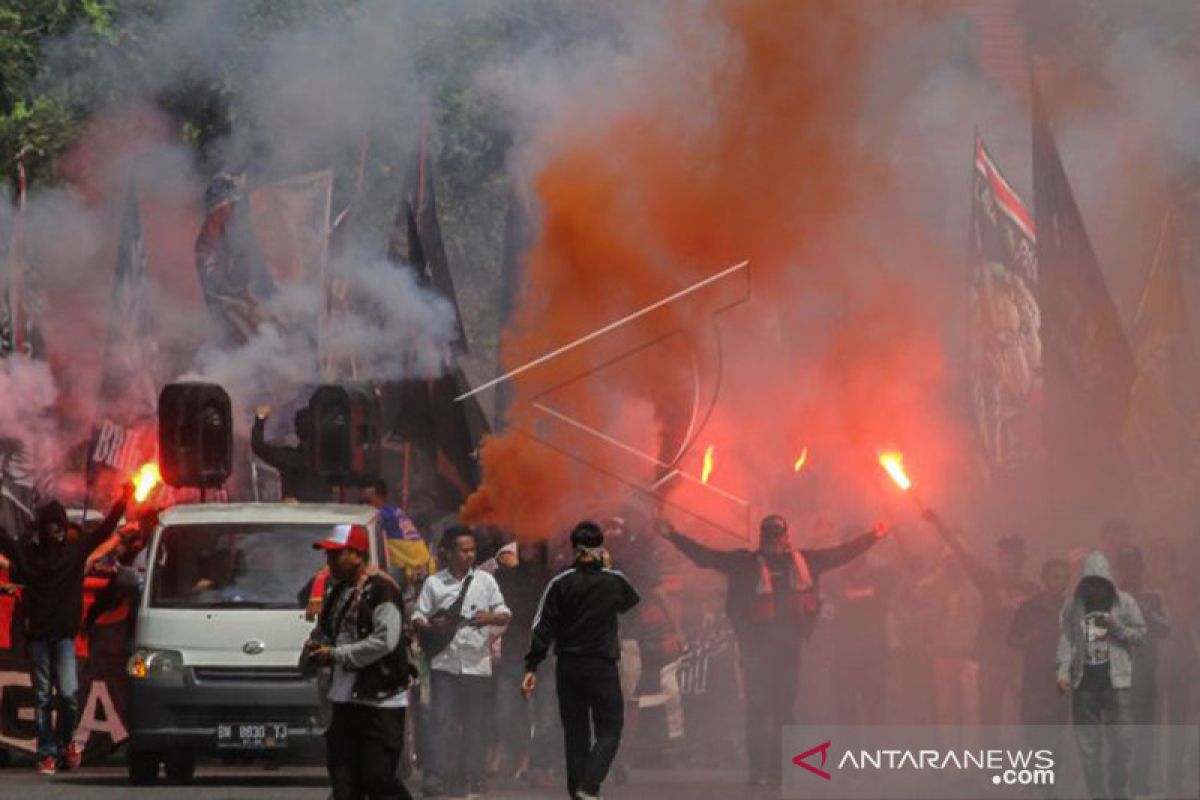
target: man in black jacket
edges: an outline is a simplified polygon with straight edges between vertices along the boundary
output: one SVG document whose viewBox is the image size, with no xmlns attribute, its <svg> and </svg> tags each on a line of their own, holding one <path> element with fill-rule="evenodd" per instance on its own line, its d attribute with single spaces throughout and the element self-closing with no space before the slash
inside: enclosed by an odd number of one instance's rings
<svg viewBox="0 0 1200 800">
<path fill-rule="evenodd" d="M 324 539 L 313 546 L 326 552 L 330 575 L 317 626 L 306 645 L 303 662 L 334 668 L 328 697 L 333 705 L 332 721 L 326 732 L 327 764 L 335 800 L 412 800 L 409 792 L 396 776 L 403 745 L 408 683 L 411 677 L 404 651 L 399 588 L 387 574 L 368 568 L 369 533 L 362 525 L 339 525 Z"/>
<path fill-rule="evenodd" d="M 271 410 L 269 406 L 260 406 L 255 413 L 255 418 L 251 433 L 251 449 L 255 456 L 279 472 L 282 498 L 305 502 L 328 502 L 331 496 L 331 490 L 327 481 L 313 469 L 311 448 L 313 435 L 311 413 L 307 407 L 297 411 L 294 417 L 294 427 L 299 443 L 295 446 L 269 442 L 265 439 L 265 426 Z"/>
<path fill-rule="evenodd" d="M 886 526 L 878 523 L 874 529 L 838 546 L 821 549 L 792 549 L 786 520 L 781 515 L 769 515 L 761 522 L 759 549 L 713 550 L 682 535 L 663 520 L 656 527 L 686 556 L 700 567 L 720 571 L 727 579 L 726 614 L 738 640 L 747 700 L 746 732 L 750 783 L 780 785 L 783 770 L 780 760 L 782 728 L 794 722 L 802 642 L 811 634 L 820 611 L 819 575 L 861 556 L 886 533 Z"/>
<path fill-rule="evenodd" d="M 109 538 L 119 524 L 133 487 L 126 485 L 120 498 L 100 525 L 89 533 L 71 536 L 66 511 L 58 501 L 49 501 L 36 511 L 34 535 L 19 542 L 0 529 L 0 552 L 10 560 L 15 568 L 14 582 L 22 586 L 27 649 L 33 664 L 37 742 L 37 768 L 40 774 L 52 775 L 56 772 L 60 756 L 68 769 L 75 769 L 81 764 L 81 752 L 73 739 L 78 713 L 78 687 L 74 643 L 82 622 L 84 568 L 87 557 Z M 60 705 L 56 732 L 52 725 L 52 706 L 55 692 Z"/>
<path fill-rule="evenodd" d="M 560 714 L 564 731 L 569 795 L 575 800 L 595 800 L 618 750 L 623 722 L 624 703 L 617 665 L 619 657 L 618 617 L 639 603 L 639 595 L 622 573 L 605 567 L 604 534 L 596 522 L 581 521 L 570 534 L 575 554 L 575 564 L 553 578 L 544 591 L 535 617 L 522 688 L 527 698 L 537 688 L 536 670 L 553 643 L 557 657 L 556 679 Z"/>
</svg>

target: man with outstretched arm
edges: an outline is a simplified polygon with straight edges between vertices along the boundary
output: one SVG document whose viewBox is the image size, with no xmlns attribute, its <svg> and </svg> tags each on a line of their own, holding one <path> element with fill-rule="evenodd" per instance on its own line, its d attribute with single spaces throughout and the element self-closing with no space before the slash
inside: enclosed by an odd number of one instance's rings
<svg viewBox="0 0 1200 800">
<path fill-rule="evenodd" d="M 887 533 L 886 524 L 879 523 L 871 530 L 835 547 L 795 549 L 790 542 L 786 518 L 773 513 L 762 520 L 758 549 L 713 550 L 683 535 L 663 519 L 656 523 L 657 530 L 699 567 L 721 572 L 727 579 L 726 615 L 738 641 L 747 700 L 746 729 L 750 784 L 780 786 L 782 779 L 782 728 L 794 723 L 802 645 L 814 628 L 820 612 L 819 576 L 862 555 Z"/>
<path fill-rule="evenodd" d="M 535 617 L 522 691 L 528 698 L 537 688 L 536 670 L 553 644 L 557 658 L 556 675 L 560 715 L 564 732 L 569 796 L 574 800 L 596 800 L 618 750 L 623 723 L 624 701 L 617 664 L 619 659 L 618 616 L 635 607 L 641 598 L 623 574 L 607 567 L 603 530 L 593 521 L 583 521 L 576 526 L 570 536 L 575 555 L 574 565 L 555 576 L 545 588 Z"/>
<path fill-rule="evenodd" d="M 27 648 L 33 666 L 38 773 L 48 775 L 56 774 L 60 758 L 67 769 L 76 769 L 80 766 L 82 754 L 73 737 L 78 717 L 78 679 L 75 656 L 75 641 L 83 618 L 83 582 L 87 557 L 110 537 L 122 518 L 134 487 L 126 484 L 120 497 L 101 524 L 89 533 L 72 536 L 65 508 L 57 501 L 49 501 L 37 509 L 33 536 L 18 541 L 0 529 L 0 554 L 8 558 L 15 569 L 14 582 L 22 586 Z M 55 693 L 59 704 L 57 729 L 51 724 Z"/>
</svg>

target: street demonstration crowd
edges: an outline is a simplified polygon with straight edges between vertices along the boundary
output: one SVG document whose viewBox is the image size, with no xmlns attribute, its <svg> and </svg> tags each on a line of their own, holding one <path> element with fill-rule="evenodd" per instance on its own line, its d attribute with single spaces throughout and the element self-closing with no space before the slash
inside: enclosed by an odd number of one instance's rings
<svg viewBox="0 0 1200 800">
<path fill-rule="evenodd" d="M 631 761 L 618 753 L 620 741 L 638 736 L 639 699 L 678 694 L 678 666 L 692 647 L 680 630 L 716 623 L 736 640 L 737 695 L 744 706 L 747 778 L 752 785 L 781 784 L 781 729 L 797 722 L 943 724 L 950 748 L 971 746 L 961 733 L 981 724 L 1026 724 L 1031 744 L 1046 745 L 1043 726 L 1071 724 L 1091 797 L 1127 797 L 1177 789 L 1196 765 L 1193 751 L 1155 752 L 1152 739 L 1131 736 L 1127 724 L 1195 724 L 1197 699 L 1192 690 L 1200 661 L 1194 548 L 1140 540 L 1130 526 L 1114 521 L 1102 529 L 1094 546 L 1045 560 L 1031 579 L 1022 538 L 1002 537 L 986 557 L 973 552 L 933 511 L 924 516 L 937 537 L 891 536 L 883 523 L 824 547 L 795 547 L 786 519 L 775 514 L 762 520 L 756 549 L 714 549 L 660 521 L 627 515 L 579 524 L 560 541 L 519 541 L 494 528 L 451 525 L 434 544 L 389 497 L 378 480 L 361 491 L 388 533 L 392 568 L 386 572 L 369 563 L 368 531 L 360 526 L 340 525 L 313 546 L 325 552 L 326 565 L 297 596 L 315 626 L 300 663 L 317 674 L 328 712 L 327 755 L 334 797 L 411 797 L 405 785 L 419 771 L 423 797 L 485 795 L 488 779 L 542 784 L 562 773 L 573 800 L 595 798 L 610 772 L 625 781 Z M 10 577 L 5 590 L 21 594 L 27 655 L 34 669 L 39 771 L 78 768 L 81 754 L 72 737 L 78 708 L 74 639 L 118 598 L 115 580 L 83 616 L 82 583 L 87 572 L 127 572 L 158 522 L 154 510 L 127 511 L 128 489 L 101 524 L 85 532 L 54 501 L 40 507 L 27 537 L 0 536 L 0 566 Z M 673 577 L 692 568 L 722 578 L 723 606 L 706 605 L 713 582 L 693 582 L 686 591 Z M 551 651 L 557 656 L 554 670 L 538 670 Z"/>
</svg>

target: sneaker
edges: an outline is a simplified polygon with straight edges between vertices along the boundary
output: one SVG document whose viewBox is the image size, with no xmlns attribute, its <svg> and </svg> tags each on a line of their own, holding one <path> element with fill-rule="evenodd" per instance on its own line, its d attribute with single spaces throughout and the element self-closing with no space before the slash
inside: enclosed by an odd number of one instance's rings
<svg viewBox="0 0 1200 800">
<path fill-rule="evenodd" d="M 80 768 L 82 761 L 82 753 L 75 742 L 70 742 L 67 747 L 65 754 L 65 768 L 68 770 L 76 770 Z"/>
<path fill-rule="evenodd" d="M 57 771 L 57 766 L 56 759 L 50 756 L 46 756 L 39 759 L 37 763 L 37 771 L 39 775 L 55 775 Z"/>
<path fill-rule="evenodd" d="M 575 796 L 576 800 L 602 800 L 599 795 L 595 795 L 581 791 L 577 791 Z"/>
</svg>

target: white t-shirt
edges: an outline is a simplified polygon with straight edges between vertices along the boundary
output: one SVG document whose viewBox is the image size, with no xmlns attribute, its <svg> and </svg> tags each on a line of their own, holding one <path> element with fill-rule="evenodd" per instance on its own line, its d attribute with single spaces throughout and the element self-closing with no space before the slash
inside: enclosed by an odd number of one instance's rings
<svg viewBox="0 0 1200 800">
<path fill-rule="evenodd" d="M 456 579 L 447 568 L 425 580 L 412 619 L 429 620 L 437 611 L 449 608 L 456 600 L 467 577 L 474 576 L 463 602 L 461 613 L 468 621 L 479 611 L 510 614 L 494 577 L 480 570 L 471 570 L 462 580 Z M 464 624 L 459 627 L 453 641 L 431 661 L 431 669 L 458 675 L 491 676 L 491 641 L 504 628 L 495 626 L 476 626 Z"/>
</svg>

